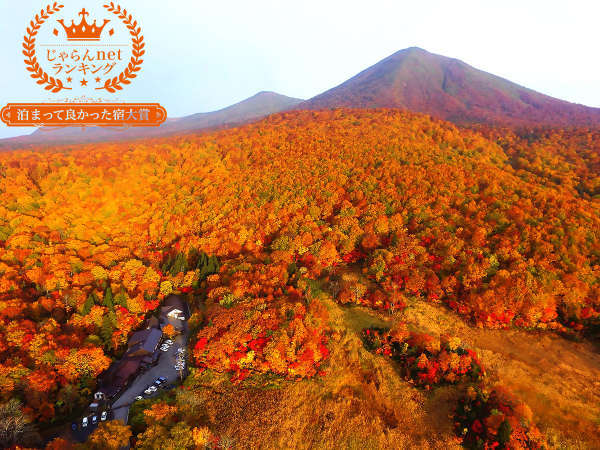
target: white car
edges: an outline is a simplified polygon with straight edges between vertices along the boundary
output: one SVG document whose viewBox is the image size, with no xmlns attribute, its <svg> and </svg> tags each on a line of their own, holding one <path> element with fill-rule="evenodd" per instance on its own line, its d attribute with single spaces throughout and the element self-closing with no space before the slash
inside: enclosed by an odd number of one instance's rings
<svg viewBox="0 0 600 450">
<path fill-rule="evenodd" d="M 141 396 L 136 396 L 135 399 L 136 401 L 143 400 L 143 397 Z"/>
<path fill-rule="evenodd" d="M 177 351 L 177 353 L 180 353 L 184 354 L 186 350 L 183 348 L 178 348 Z"/>
<path fill-rule="evenodd" d="M 82 420 L 82 427 L 84 428 L 88 426 L 88 418 L 86 417 L 85 416 Z"/>
<path fill-rule="evenodd" d="M 160 349 L 161 351 L 165 352 L 169 350 L 169 346 L 166 346 L 164 345 L 160 347 Z"/>
<path fill-rule="evenodd" d="M 173 344 L 173 341 L 169 339 L 165 341 L 165 344 L 169 345 L 169 346 Z"/>
<path fill-rule="evenodd" d="M 103 411 L 101 414 L 101 416 L 100 420 L 102 421 L 106 421 L 108 417 L 107 411 Z"/>
</svg>

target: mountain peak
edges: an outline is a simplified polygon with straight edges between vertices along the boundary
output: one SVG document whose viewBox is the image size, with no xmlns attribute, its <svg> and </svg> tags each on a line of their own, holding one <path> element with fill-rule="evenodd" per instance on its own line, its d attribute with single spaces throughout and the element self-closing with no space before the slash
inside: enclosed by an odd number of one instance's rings
<svg viewBox="0 0 600 450">
<path fill-rule="evenodd" d="M 287 97 L 283 95 L 272 91 L 262 90 L 264 91 L 260 91 L 251 97 L 249 98 L 264 97 Z"/>
<path fill-rule="evenodd" d="M 394 53 L 388 57 L 384 59 L 392 59 L 400 57 L 408 57 L 406 56 L 417 57 L 438 56 L 424 49 L 419 47 L 414 46 L 402 49 Z"/>
<path fill-rule="evenodd" d="M 600 125 L 600 109 L 577 105 L 548 96 L 523 87 L 502 78 L 477 69 L 459 60 L 432 53 L 419 47 L 410 47 L 396 52 L 341 84 L 299 105 L 303 109 L 327 109 L 337 107 L 364 108 L 397 108 L 424 113 L 460 124 L 482 123 L 507 126 L 554 125 Z"/>
<path fill-rule="evenodd" d="M 414 46 L 412 46 L 398 51 L 396 54 L 403 53 L 413 53 L 428 54 L 430 53 L 426 50 L 420 47 Z"/>
<path fill-rule="evenodd" d="M 233 105 L 216 111 L 200 113 L 174 119 L 170 118 L 165 124 L 155 128 L 132 128 L 125 130 L 116 130 L 111 128 L 91 127 L 85 129 L 65 127 L 51 129 L 37 130 L 30 135 L 12 139 L 5 142 L 5 146 L 14 147 L 37 144 L 60 144 L 120 140 L 160 136 L 179 133 L 188 133 L 199 130 L 237 125 L 256 120 L 268 115 L 293 108 L 304 100 L 289 97 L 272 91 L 260 91 L 254 95 Z"/>
<path fill-rule="evenodd" d="M 260 101 L 268 100 L 280 102 L 285 103 L 298 103 L 304 100 L 283 95 L 273 91 L 269 91 L 263 90 L 265 91 L 260 91 L 254 95 L 239 103 L 246 102 L 252 100 L 262 100 Z"/>
</svg>

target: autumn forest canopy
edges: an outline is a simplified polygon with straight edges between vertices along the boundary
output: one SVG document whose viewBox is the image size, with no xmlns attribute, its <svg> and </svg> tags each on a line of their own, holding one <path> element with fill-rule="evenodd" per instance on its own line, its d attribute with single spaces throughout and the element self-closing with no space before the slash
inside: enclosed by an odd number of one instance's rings
<svg viewBox="0 0 600 450">
<path fill-rule="evenodd" d="M 142 449 L 157 440 L 180 442 L 180 449 L 224 445 L 227 431 L 260 446 L 259 425 L 248 418 L 247 435 L 240 424 L 242 395 L 213 403 L 216 388 L 256 392 L 255 384 L 269 380 L 262 399 L 305 418 L 316 412 L 291 407 L 281 396 L 309 397 L 332 382 L 350 383 L 343 372 L 373 372 L 362 380 L 381 400 L 372 405 L 353 390 L 333 389 L 332 399 L 345 395 L 357 402 L 323 411 L 323 423 L 311 445 L 324 446 L 351 431 L 322 431 L 351 423 L 375 446 L 393 445 L 393 433 L 424 427 L 405 418 L 396 403 L 400 395 L 443 398 L 455 418 L 431 419 L 431 434 L 402 445 L 484 448 L 542 448 L 545 428 L 570 436 L 548 417 L 536 418 L 542 403 L 527 406 L 515 394 L 486 382 L 486 353 L 478 351 L 480 341 L 448 336 L 406 322 L 424 307 L 476 333 L 520 333 L 586 342 L 597 339 L 600 322 L 600 130 L 589 128 L 511 130 L 495 128 L 464 129 L 423 115 L 383 109 L 371 110 L 337 109 L 280 113 L 239 128 L 161 139 L 0 153 L 0 402 L 20 414 L 42 431 L 69 421 L 89 403 L 99 377 L 124 351 L 128 338 L 171 292 L 181 294 L 191 303 L 190 375 L 183 387 L 131 414 L 129 429 Z M 592 442 L 600 430 L 584 413 L 575 432 Z M 374 388 L 370 376 L 388 378 L 390 392 Z M 271 445 L 295 446 L 268 429 Z M 592 400 L 581 409 L 600 415 Z M 430 414 L 419 404 L 415 418 Z"/>
</svg>

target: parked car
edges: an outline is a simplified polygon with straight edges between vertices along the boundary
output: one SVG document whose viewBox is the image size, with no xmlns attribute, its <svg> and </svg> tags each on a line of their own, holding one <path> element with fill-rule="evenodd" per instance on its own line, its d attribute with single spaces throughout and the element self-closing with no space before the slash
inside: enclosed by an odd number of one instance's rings
<svg viewBox="0 0 600 450">
<path fill-rule="evenodd" d="M 108 418 L 108 413 L 107 411 L 103 411 L 101 414 L 100 420 L 102 421 L 106 421 Z"/>
<path fill-rule="evenodd" d="M 155 386 L 151 385 L 146 388 L 144 392 L 145 394 L 149 395 L 157 391 L 157 388 Z"/>
<path fill-rule="evenodd" d="M 177 353 L 181 354 L 185 354 L 186 350 L 183 348 L 178 348 L 177 351 Z"/>
<path fill-rule="evenodd" d="M 135 399 L 136 401 L 143 400 L 143 397 L 140 395 L 136 396 Z"/>
<path fill-rule="evenodd" d="M 173 341 L 169 339 L 165 341 L 166 344 L 170 346 L 171 345 L 173 344 Z"/>
<path fill-rule="evenodd" d="M 77 423 L 72 423 L 71 425 L 71 429 L 74 431 L 76 431 L 78 427 Z"/>
<path fill-rule="evenodd" d="M 170 346 L 162 345 L 160 348 L 160 350 L 164 352 L 168 351 L 169 347 Z"/>
<path fill-rule="evenodd" d="M 98 418 L 95 414 L 93 417 L 92 415 L 92 424 L 97 424 L 98 422 Z"/>
<path fill-rule="evenodd" d="M 88 426 L 88 417 L 84 417 L 82 420 L 82 427 L 84 428 Z"/>
<path fill-rule="evenodd" d="M 162 377 L 158 377 L 154 382 L 154 386 L 155 385 L 159 387 L 164 384 L 167 380 L 166 378 L 161 376 Z"/>
</svg>

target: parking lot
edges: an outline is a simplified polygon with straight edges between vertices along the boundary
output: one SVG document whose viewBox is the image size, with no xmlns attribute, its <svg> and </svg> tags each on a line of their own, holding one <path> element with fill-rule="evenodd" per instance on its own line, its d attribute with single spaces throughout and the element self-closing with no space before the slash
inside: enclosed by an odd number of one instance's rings
<svg viewBox="0 0 600 450">
<path fill-rule="evenodd" d="M 182 333 L 172 339 L 173 342 L 165 352 L 161 350 L 157 365 L 151 367 L 144 372 L 140 372 L 129 386 L 112 405 L 110 412 L 105 416 L 106 420 L 120 419 L 127 424 L 130 406 L 136 401 L 136 397 L 151 398 L 158 395 L 163 391 L 175 387 L 187 374 L 187 363 L 182 365 L 181 361 L 186 359 L 187 354 L 188 329 L 186 320 L 182 321 L 174 317 L 167 317 L 168 322 L 174 326 L 183 324 Z M 87 426 L 82 426 L 83 418 L 75 425 L 75 429 L 70 429 L 73 436 L 78 442 L 84 442 L 102 420 L 102 416 L 98 415 L 95 423 L 92 419 L 93 416 L 89 416 Z M 143 393 L 150 386 L 155 386 L 156 390 L 148 394 Z M 158 385 L 154 383 L 159 377 L 165 380 Z M 183 348 L 183 352 L 177 350 Z M 177 369 L 176 365 L 182 369 Z"/>
<path fill-rule="evenodd" d="M 177 350 L 179 348 L 186 349 L 188 334 L 186 325 L 184 332 L 173 339 L 173 343 L 166 352 L 162 352 L 157 365 L 142 373 L 137 377 L 112 406 L 114 415 L 114 419 L 120 419 L 127 423 L 128 414 L 130 405 L 136 401 L 136 397 L 141 396 L 148 398 L 158 395 L 159 391 L 169 386 L 176 385 L 186 373 L 185 371 L 181 372 L 175 369 Z M 160 377 L 164 377 L 167 380 L 151 395 L 147 395 L 143 393 L 149 386 L 154 384 L 155 380 Z"/>
</svg>

